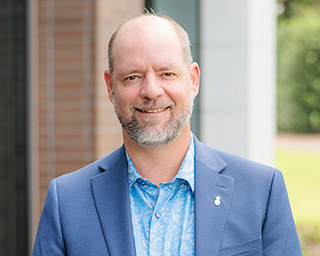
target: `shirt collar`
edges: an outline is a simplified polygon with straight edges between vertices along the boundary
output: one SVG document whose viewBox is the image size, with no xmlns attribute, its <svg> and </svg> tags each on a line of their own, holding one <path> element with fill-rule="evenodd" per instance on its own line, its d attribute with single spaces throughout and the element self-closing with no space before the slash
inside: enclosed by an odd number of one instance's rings
<svg viewBox="0 0 320 256">
<path fill-rule="evenodd" d="M 192 135 L 191 137 L 190 144 L 187 152 L 179 170 L 175 178 L 178 179 L 182 179 L 186 180 L 189 184 L 191 188 L 192 193 L 194 193 L 194 151 L 195 153 L 194 146 L 194 139 Z"/>
<path fill-rule="evenodd" d="M 126 156 L 128 164 L 128 178 L 130 187 L 134 184 L 136 180 L 140 178 L 143 179 L 140 175 L 135 168 L 131 159 L 126 150 L 125 149 L 126 155 Z"/>
<path fill-rule="evenodd" d="M 187 181 L 189 183 L 192 193 L 194 193 L 194 139 L 192 135 L 191 137 L 190 144 L 186 154 L 178 172 L 175 178 L 173 179 L 183 179 Z M 129 185 L 130 187 L 134 184 L 137 179 L 142 179 L 144 180 L 135 168 L 131 159 L 127 151 L 125 151 L 128 164 L 128 175 Z"/>
</svg>

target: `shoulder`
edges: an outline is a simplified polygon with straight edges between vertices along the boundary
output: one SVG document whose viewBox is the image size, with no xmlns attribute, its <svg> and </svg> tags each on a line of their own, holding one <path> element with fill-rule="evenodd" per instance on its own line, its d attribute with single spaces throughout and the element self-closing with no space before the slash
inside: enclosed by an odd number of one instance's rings
<svg viewBox="0 0 320 256">
<path fill-rule="evenodd" d="M 75 187 L 84 184 L 88 184 L 92 178 L 106 171 L 106 170 L 111 171 L 113 168 L 114 163 L 120 160 L 120 158 L 124 156 L 124 148 L 120 146 L 120 148 L 113 152 L 77 170 L 63 175 L 55 178 L 55 182 L 61 186 L 70 186 Z"/>
<path fill-rule="evenodd" d="M 126 156 L 120 157 L 125 154 L 123 148 L 119 148 L 119 149 L 104 157 L 99 159 L 80 169 L 58 177 L 52 180 L 48 189 L 46 204 L 50 205 L 59 202 L 59 207 L 62 209 L 69 209 L 64 212 L 71 212 L 75 209 L 89 209 L 93 206 L 92 195 L 92 181 L 95 177 L 99 177 L 107 172 L 114 172 L 118 171 L 119 161 Z"/>
<path fill-rule="evenodd" d="M 235 172 L 238 173 L 242 173 L 240 174 L 247 173 L 253 175 L 257 175 L 262 176 L 266 175 L 267 176 L 273 175 L 274 173 L 280 171 L 276 169 L 276 168 L 244 158 L 239 156 L 227 153 L 226 152 L 216 151 L 219 156 L 227 163 L 227 165 L 224 171 L 223 171 L 225 174 L 230 173 L 230 174 Z"/>
<path fill-rule="evenodd" d="M 226 168 L 220 173 L 223 175 L 230 176 L 234 178 L 235 184 L 235 188 L 238 194 L 247 194 L 247 198 L 253 196 L 252 193 L 255 193 L 255 197 L 259 198 L 260 201 L 259 195 L 263 197 L 266 201 L 264 202 L 267 203 L 267 200 L 271 191 L 284 191 L 285 189 L 284 179 L 281 171 L 276 168 L 259 163 L 237 156 L 223 152 L 217 152 L 221 157 L 227 164 Z"/>
<path fill-rule="evenodd" d="M 259 182 L 259 181 L 264 182 L 267 180 L 272 181 L 275 175 L 278 176 L 282 176 L 281 172 L 277 169 L 271 166 L 265 165 L 242 157 L 232 154 L 220 151 L 209 147 L 202 143 L 197 140 L 196 147 L 196 157 L 202 164 L 206 165 L 211 168 L 215 169 L 220 174 L 233 177 L 236 180 L 245 180 L 246 182 L 251 181 L 252 183 Z"/>
</svg>

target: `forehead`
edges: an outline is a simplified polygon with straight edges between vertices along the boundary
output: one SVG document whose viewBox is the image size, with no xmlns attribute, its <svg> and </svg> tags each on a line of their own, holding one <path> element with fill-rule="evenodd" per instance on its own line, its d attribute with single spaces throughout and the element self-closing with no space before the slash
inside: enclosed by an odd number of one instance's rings
<svg viewBox="0 0 320 256">
<path fill-rule="evenodd" d="M 172 23 L 168 20 L 164 18 L 156 16 L 140 16 L 140 17 L 132 19 L 123 25 L 118 32 L 118 38 L 121 38 L 121 35 L 125 34 L 127 36 L 133 36 L 147 34 L 152 34 L 155 36 L 161 34 L 166 34 L 171 37 L 177 36 L 174 28 Z"/>
<path fill-rule="evenodd" d="M 156 17 L 141 17 L 128 22 L 120 29 L 114 43 L 114 47 L 115 67 L 122 60 L 131 61 L 135 59 L 140 58 L 144 60 L 148 58 L 155 60 L 169 61 L 171 59 L 183 59 L 183 52 L 181 43 L 171 23 L 162 18 Z"/>
</svg>

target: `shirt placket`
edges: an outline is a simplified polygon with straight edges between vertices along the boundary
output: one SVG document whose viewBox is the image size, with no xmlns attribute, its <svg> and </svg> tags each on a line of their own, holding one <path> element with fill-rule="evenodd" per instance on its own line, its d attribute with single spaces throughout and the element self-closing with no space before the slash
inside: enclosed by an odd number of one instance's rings
<svg viewBox="0 0 320 256">
<path fill-rule="evenodd" d="M 170 186 L 171 192 L 174 187 L 176 187 L 172 183 L 171 181 L 171 184 L 160 184 L 159 193 L 158 199 L 155 205 L 151 221 L 150 232 L 150 240 L 149 255 L 164 255 L 165 236 L 166 226 L 165 220 L 166 216 L 166 214 L 165 210 L 167 206 L 165 204 L 168 200 L 169 195 L 170 197 L 170 192 L 166 187 Z"/>
</svg>

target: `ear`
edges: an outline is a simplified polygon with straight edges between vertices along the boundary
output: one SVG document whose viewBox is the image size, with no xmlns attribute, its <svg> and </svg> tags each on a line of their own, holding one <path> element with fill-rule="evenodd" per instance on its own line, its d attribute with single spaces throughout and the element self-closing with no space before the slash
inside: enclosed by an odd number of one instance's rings
<svg viewBox="0 0 320 256">
<path fill-rule="evenodd" d="M 108 95 L 110 101 L 112 102 L 112 98 L 113 84 L 111 75 L 109 71 L 107 70 L 105 70 L 104 74 L 104 78 L 106 83 Z"/>
<path fill-rule="evenodd" d="M 195 61 L 191 66 L 191 73 L 190 71 L 191 76 L 191 80 L 194 94 L 194 98 L 198 95 L 199 91 L 200 81 L 200 70 L 199 66 Z"/>
</svg>

